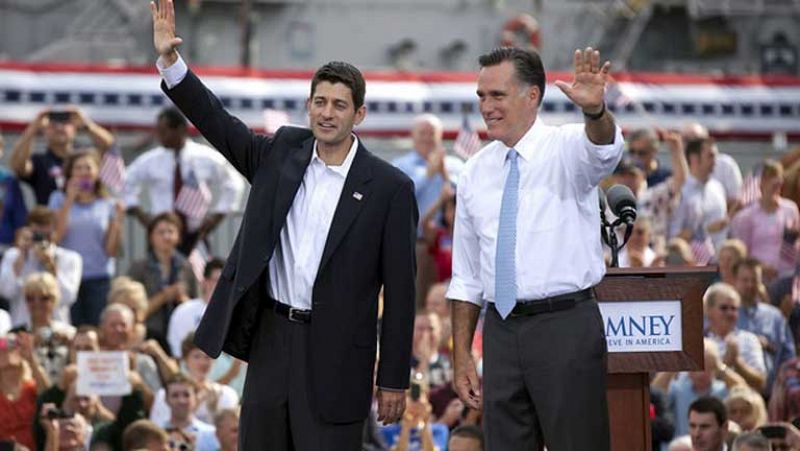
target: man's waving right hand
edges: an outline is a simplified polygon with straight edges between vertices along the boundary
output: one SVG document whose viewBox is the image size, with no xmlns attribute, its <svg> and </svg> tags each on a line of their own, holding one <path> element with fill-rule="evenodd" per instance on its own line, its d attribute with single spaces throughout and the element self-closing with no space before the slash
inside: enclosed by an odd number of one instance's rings
<svg viewBox="0 0 800 451">
<path fill-rule="evenodd" d="M 178 57 L 176 49 L 182 43 L 182 39 L 175 36 L 175 20 L 174 5 L 172 0 L 158 0 L 158 6 L 155 1 L 150 1 L 150 8 L 152 13 L 154 37 L 154 47 L 157 52 L 164 60 L 165 66 L 169 66 L 175 63 Z"/>
</svg>

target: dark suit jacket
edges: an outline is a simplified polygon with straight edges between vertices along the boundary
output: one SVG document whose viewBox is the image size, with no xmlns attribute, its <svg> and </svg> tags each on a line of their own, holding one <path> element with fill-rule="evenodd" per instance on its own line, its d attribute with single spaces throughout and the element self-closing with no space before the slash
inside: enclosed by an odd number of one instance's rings
<svg viewBox="0 0 800 451">
<path fill-rule="evenodd" d="M 378 291 L 384 286 L 384 304 L 380 335 L 380 358 L 377 377 L 378 387 L 404 389 L 408 387 L 415 291 L 415 244 L 418 215 L 413 182 L 400 171 L 370 153 L 360 143 L 347 177 L 331 225 L 313 290 L 308 361 L 312 410 L 325 422 L 342 423 L 365 420 L 370 409 L 377 338 Z M 207 310 L 196 332 L 196 344 L 213 358 L 222 350 L 242 360 L 259 359 L 259 355 L 250 355 L 250 347 L 258 327 L 261 309 L 267 304 L 268 264 L 312 154 L 313 136 L 310 130 L 284 126 L 271 138 L 252 133 L 244 124 L 226 112 L 218 100 L 190 70 L 183 81 L 171 89 L 162 84 L 164 91 L 215 148 L 219 150 L 252 185 L 242 224 Z"/>
</svg>

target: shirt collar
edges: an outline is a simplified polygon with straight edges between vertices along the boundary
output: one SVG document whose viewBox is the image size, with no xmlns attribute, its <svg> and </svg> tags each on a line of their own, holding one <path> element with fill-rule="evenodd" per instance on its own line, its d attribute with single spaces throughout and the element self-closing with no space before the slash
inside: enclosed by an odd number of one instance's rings
<svg viewBox="0 0 800 451">
<path fill-rule="evenodd" d="M 317 142 L 315 139 L 313 146 L 313 150 L 311 164 L 318 163 L 331 170 L 343 177 L 346 178 L 352 165 L 356 153 L 359 145 L 359 142 L 357 136 L 353 134 L 353 142 L 344 161 L 338 166 L 327 165 L 318 155 Z"/>
<path fill-rule="evenodd" d="M 517 143 L 513 148 L 517 151 L 520 156 L 527 161 L 530 161 L 534 154 L 543 135 L 545 124 L 543 120 L 537 116 L 534 123 Z M 501 142 L 500 143 L 501 147 L 504 151 L 504 156 L 507 155 L 509 149 L 512 149 Z"/>
</svg>

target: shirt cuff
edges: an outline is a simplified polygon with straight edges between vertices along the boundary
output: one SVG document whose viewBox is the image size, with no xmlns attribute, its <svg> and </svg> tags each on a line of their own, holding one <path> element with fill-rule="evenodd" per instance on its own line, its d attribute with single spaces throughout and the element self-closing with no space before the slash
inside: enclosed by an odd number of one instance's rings
<svg viewBox="0 0 800 451">
<path fill-rule="evenodd" d="M 468 302 L 476 305 L 480 307 L 484 305 L 483 293 L 481 289 L 475 287 L 471 287 L 461 279 L 456 277 L 452 278 L 446 294 L 446 299 Z"/>
<path fill-rule="evenodd" d="M 180 83 L 185 77 L 188 72 L 188 68 L 181 56 L 178 53 L 178 57 L 175 63 L 170 66 L 166 66 L 166 63 L 160 55 L 156 62 L 156 65 L 168 89 L 171 89 Z"/>
<path fill-rule="evenodd" d="M 391 388 L 385 387 L 381 387 L 379 386 L 378 388 L 383 391 L 400 393 L 406 391 L 406 389 Z"/>
</svg>

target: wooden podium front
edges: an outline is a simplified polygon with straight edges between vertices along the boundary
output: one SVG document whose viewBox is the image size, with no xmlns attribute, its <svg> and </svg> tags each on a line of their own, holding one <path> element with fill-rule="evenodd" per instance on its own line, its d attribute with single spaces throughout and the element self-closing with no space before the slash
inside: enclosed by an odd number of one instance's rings
<svg viewBox="0 0 800 451">
<path fill-rule="evenodd" d="M 660 268 L 610 269 L 604 279 L 596 288 L 598 303 L 621 303 L 671 301 L 680 301 L 680 315 L 682 331 L 681 351 L 655 352 L 609 352 L 608 357 L 608 398 L 612 451 L 651 451 L 649 373 L 663 371 L 690 371 L 703 369 L 703 311 L 702 296 L 716 273 L 716 268 Z M 635 310 L 629 313 L 635 315 Z"/>
</svg>

